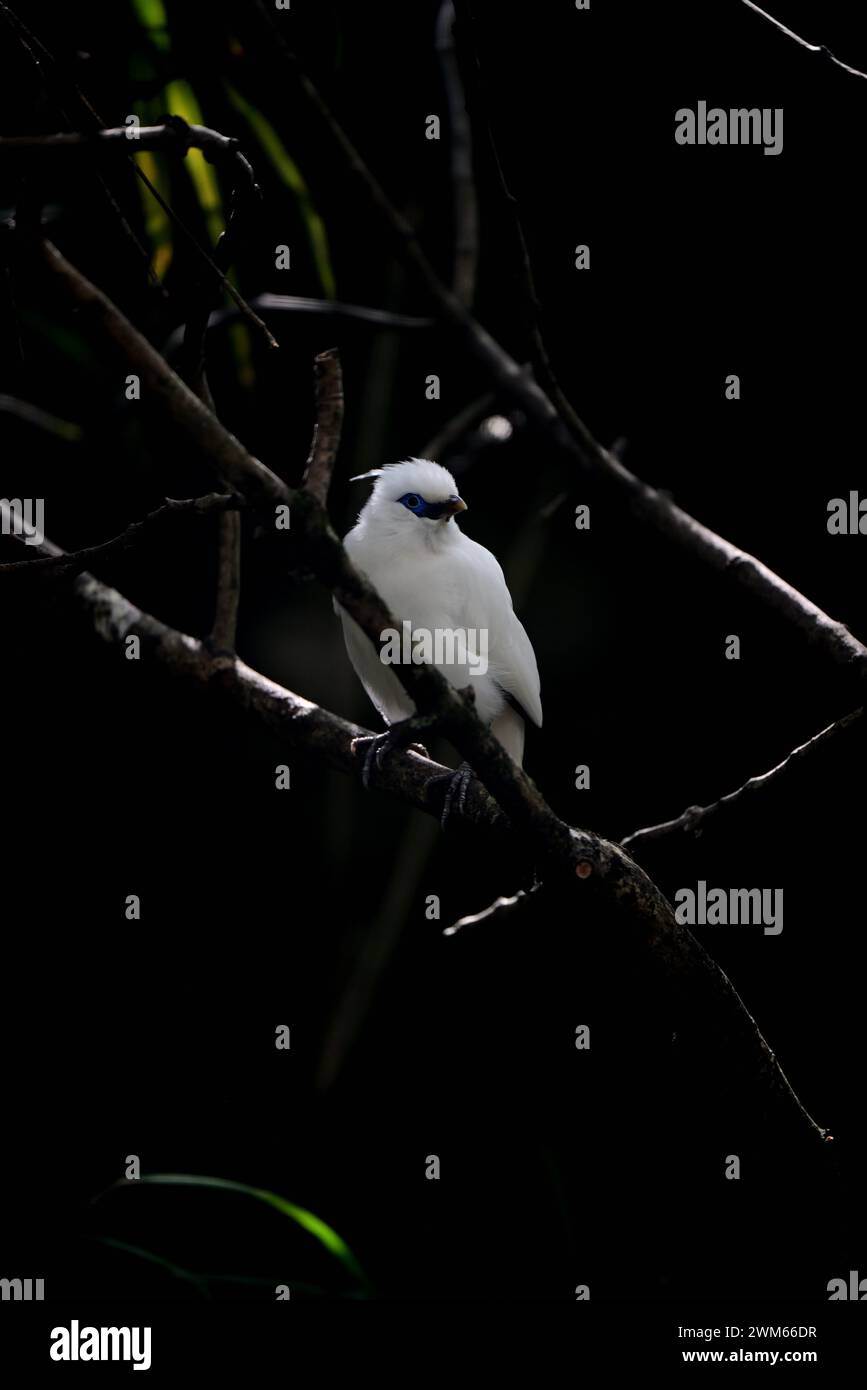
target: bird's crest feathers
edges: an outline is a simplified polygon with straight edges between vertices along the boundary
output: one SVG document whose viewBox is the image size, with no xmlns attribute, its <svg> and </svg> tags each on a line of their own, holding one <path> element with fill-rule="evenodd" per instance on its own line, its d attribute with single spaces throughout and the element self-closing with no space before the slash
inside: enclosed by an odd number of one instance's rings
<svg viewBox="0 0 867 1390">
<path fill-rule="evenodd" d="M 430 460 L 412 457 L 396 463 L 386 465 L 360 477 L 372 477 L 376 480 L 374 494 L 380 496 L 387 493 L 397 500 L 404 492 L 416 492 L 431 502 L 442 501 L 456 494 L 458 490 L 454 477 L 446 468 Z"/>
</svg>

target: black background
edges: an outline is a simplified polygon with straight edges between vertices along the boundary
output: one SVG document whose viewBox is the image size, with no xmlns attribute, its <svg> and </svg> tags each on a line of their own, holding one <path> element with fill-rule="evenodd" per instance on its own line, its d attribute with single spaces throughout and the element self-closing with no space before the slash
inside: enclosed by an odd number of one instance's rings
<svg viewBox="0 0 867 1390">
<path fill-rule="evenodd" d="M 753 1112 L 700 1055 L 673 1056 L 668 1006 L 645 986 L 600 910 L 542 913 L 516 928 L 443 939 L 444 925 L 529 882 L 530 869 L 460 830 L 449 832 L 335 772 L 293 754 L 291 792 L 273 790 L 283 752 L 222 705 L 104 647 L 62 597 L 18 584 L 3 595 L 4 1274 L 45 1275 L 50 1296 L 197 1298 L 195 1288 L 103 1238 L 154 1251 L 186 1268 L 238 1277 L 210 1289 L 215 1297 L 270 1299 L 278 1281 L 339 1297 L 359 1292 L 291 1223 L 244 1197 L 156 1188 L 96 1197 L 140 1154 L 144 1171 L 214 1174 L 278 1192 L 331 1222 L 358 1255 L 377 1299 L 568 1299 L 586 1282 L 593 1300 L 825 1299 L 827 1280 L 867 1266 L 858 1179 L 863 1167 L 863 736 L 856 732 L 694 842 L 664 842 L 642 861 L 667 894 L 688 885 L 783 887 L 784 933 L 700 927 L 696 933 L 732 978 L 810 1113 L 836 1136 L 818 1157 Z M 827 535 L 827 500 L 863 488 L 863 157 L 867 86 L 792 43 L 739 3 L 502 6 L 474 0 L 457 28 L 474 126 L 482 231 L 477 315 L 521 362 L 531 356 L 520 259 L 485 137 L 486 110 L 527 232 L 549 353 L 567 394 L 603 443 L 625 437 L 627 464 L 712 528 L 758 557 L 859 635 L 867 631 L 863 538 Z M 528 739 L 527 767 L 560 815 L 613 838 L 729 791 L 861 701 L 849 677 L 758 605 L 629 519 L 500 402 L 516 428 L 509 442 L 449 454 L 469 506 L 464 529 L 498 554 L 539 659 L 546 725 Z M 129 75 L 142 41 L 130 6 L 44 4 L 23 14 L 113 125 L 172 76 L 192 82 L 210 126 L 244 136 L 219 84 L 228 75 L 277 127 L 325 222 L 340 299 L 424 315 L 431 306 L 243 5 L 170 5 L 172 48 L 157 81 Z M 163 497 L 207 490 L 210 481 L 123 398 L 124 363 L 98 357 L 83 328 L 24 273 L 4 280 L 3 388 L 83 425 L 83 443 L 66 445 L 4 416 L 0 493 L 45 497 L 47 534 L 67 549 L 112 535 Z M 224 329 L 212 334 L 208 366 L 220 414 L 255 453 L 293 484 L 300 478 L 312 423 L 312 354 L 337 342 L 343 355 L 348 414 L 330 508 L 345 532 L 364 499 L 351 474 L 418 451 L 486 382 L 445 329 L 390 334 L 312 317 L 273 321 L 281 352 L 252 347 L 255 383 L 241 389 Z M 449 274 L 451 229 L 447 144 L 424 140 L 424 116 L 446 111 L 432 41 L 436 5 L 296 3 L 276 21 L 440 269 Z M 239 652 L 253 667 L 368 727 L 374 717 L 349 667 L 327 594 L 246 535 Z M 184 320 L 199 268 L 180 243 L 160 298 L 90 174 L 66 164 L 42 175 L 50 236 L 161 346 Z M 215 529 L 177 522 L 96 572 L 150 612 L 197 635 L 209 628 Z M 243 291 L 322 295 L 296 203 L 265 166 L 263 209 L 250 220 L 238 267 Z M 784 107 L 784 153 L 675 145 L 674 111 L 697 105 Z M 18 45 L 3 36 L 4 131 L 51 131 L 65 124 Z M 867 69 L 867 49 L 848 5 L 774 3 L 778 17 Z M 374 934 L 395 940 L 362 1026 L 329 1073 L 345 989 Z M 141 234 L 141 200 L 128 168 L 107 166 L 114 195 Z M 19 170 L 6 164 L 0 205 L 14 207 Z M 298 247 L 290 274 L 273 269 L 274 245 Z M 725 1155 L 743 1156 L 742 1181 L 724 1181 Z M 177 202 L 198 232 L 196 207 L 178 179 Z M 428 373 L 442 375 L 442 400 L 424 400 Z M 591 531 L 573 529 L 578 503 L 591 504 Z M 591 246 L 590 272 L 573 269 L 576 244 Z M 591 1025 L 591 1052 L 574 1050 L 577 1024 Z M 576 764 L 590 764 L 591 791 L 574 790 Z M 129 893 L 142 896 L 141 922 L 124 920 Z M 740 375 L 742 400 L 724 400 L 725 376 Z M 291 1026 L 291 1051 L 274 1050 L 276 1025 Z M 723 659 L 730 633 L 741 636 L 741 661 Z M 441 1181 L 424 1179 L 428 1154 L 441 1157 Z M 441 921 L 425 919 L 427 895 L 441 896 Z"/>
</svg>

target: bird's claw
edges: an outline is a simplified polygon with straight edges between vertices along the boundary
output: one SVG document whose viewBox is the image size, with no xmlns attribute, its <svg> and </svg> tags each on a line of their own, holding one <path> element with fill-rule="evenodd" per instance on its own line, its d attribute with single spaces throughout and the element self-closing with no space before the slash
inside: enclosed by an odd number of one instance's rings
<svg viewBox="0 0 867 1390">
<path fill-rule="evenodd" d="M 362 777 L 362 782 L 365 789 L 369 789 L 374 765 L 381 770 L 386 754 L 392 751 L 411 750 L 428 759 L 429 755 L 424 746 L 411 740 L 414 732 L 420 727 L 429 728 L 429 721 L 411 717 L 394 724 L 382 734 L 360 736 L 352 740 L 351 750 L 354 756 L 366 748 Z"/>
<path fill-rule="evenodd" d="M 362 773 L 362 782 L 365 789 L 369 790 L 374 763 L 381 767 L 381 760 L 387 750 L 388 732 L 383 734 L 368 736 L 360 736 L 352 740 L 351 749 L 353 755 L 357 755 L 366 748 Z"/>
<path fill-rule="evenodd" d="M 472 769 L 467 763 L 463 763 L 456 771 L 440 775 L 431 779 L 429 784 L 443 781 L 447 782 L 441 818 L 441 825 L 444 830 L 455 805 L 458 814 L 462 815 L 464 811 L 469 787 L 473 779 L 474 774 Z"/>
</svg>

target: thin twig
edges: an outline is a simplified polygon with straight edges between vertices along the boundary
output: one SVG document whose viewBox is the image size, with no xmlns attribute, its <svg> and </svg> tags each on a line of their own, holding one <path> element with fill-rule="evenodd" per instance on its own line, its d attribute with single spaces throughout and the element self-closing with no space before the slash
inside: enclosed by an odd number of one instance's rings
<svg viewBox="0 0 867 1390">
<path fill-rule="evenodd" d="M 329 319 L 367 324 L 374 328 L 405 330 L 429 330 L 436 322 L 435 318 L 406 315 L 372 307 L 310 297 L 263 293 L 248 300 L 250 307 L 261 314 L 290 314 L 307 315 Z M 226 307 L 211 311 L 207 326 L 210 331 L 238 321 L 241 316 L 236 308 Z M 169 356 L 176 351 L 182 339 L 183 328 L 174 330 L 166 342 L 164 350 Z"/>
<path fill-rule="evenodd" d="M 444 929 L 443 936 L 453 936 L 466 927 L 495 922 L 500 926 L 506 920 L 519 916 L 525 909 L 532 895 L 540 890 L 541 884 L 535 884 L 529 891 L 520 890 L 511 897 L 500 896 L 487 908 L 477 913 L 464 916 L 448 927 Z"/>
<path fill-rule="evenodd" d="M 838 59 L 830 49 L 824 44 L 813 44 L 803 38 L 750 0 L 742 0 L 746 7 L 758 14 L 786 36 L 810 52 L 822 55 L 833 64 L 849 74 L 867 81 L 867 73 L 853 67 Z"/>
<path fill-rule="evenodd" d="M 454 43 L 455 9 L 453 0 L 443 0 L 436 22 L 436 45 L 449 110 L 450 144 L 454 229 L 453 291 L 460 302 L 469 308 L 474 301 L 478 260 L 478 209 L 473 170 L 472 133 Z"/>
<path fill-rule="evenodd" d="M 164 518 L 181 514 L 204 515 L 216 512 L 236 512 L 246 506 L 245 500 L 236 494 L 212 493 L 198 497 L 183 499 L 166 498 L 165 502 L 137 521 L 130 523 L 121 533 L 109 540 L 71 552 L 63 552 L 23 561 L 0 564 L 0 576 L 13 575 L 27 577 L 52 577 L 63 578 L 81 573 L 94 563 L 114 554 L 127 551 L 140 542 L 145 531 Z"/>
<path fill-rule="evenodd" d="M 335 347 L 317 355 L 314 364 L 315 388 L 315 422 L 312 442 L 302 485 L 324 508 L 326 504 L 333 470 L 341 438 L 344 404 L 342 374 L 339 352 Z"/>
<path fill-rule="evenodd" d="M 864 708 L 858 708 L 834 723 L 791 751 L 785 758 L 765 773 L 752 777 L 734 791 L 705 807 L 695 806 L 689 807 L 677 818 L 660 824 L 635 831 L 620 841 L 621 845 L 633 854 L 636 848 L 664 838 L 678 831 L 696 834 L 703 828 L 705 822 L 723 810 L 730 810 L 746 795 L 772 786 L 787 770 L 831 741 L 862 717 Z"/>
<path fill-rule="evenodd" d="M 204 126 L 187 123 L 183 118 L 174 115 L 159 125 L 97 129 L 91 132 L 62 132 L 46 135 L 28 135 L 0 137 L 0 153 L 22 151 L 47 155 L 60 151 L 75 151 L 84 154 L 114 153 L 133 154 L 141 150 L 163 150 L 185 156 L 192 147 L 200 149 L 209 162 L 232 164 L 253 192 L 259 192 L 251 164 L 241 152 L 238 140 Z"/>
<path fill-rule="evenodd" d="M 210 640 L 215 651 L 225 657 L 234 653 L 236 643 L 241 581 L 241 553 L 242 531 L 240 515 L 236 512 L 225 512 L 219 517 L 216 591 L 213 621 Z M 204 285 L 193 298 L 193 307 L 188 315 L 184 331 L 182 363 L 188 383 L 207 409 L 216 415 L 216 408 L 208 381 L 206 367 L 206 343 L 212 296 Z M 214 263 L 224 277 L 232 262 L 239 218 L 239 190 L 233 183 L 229 213 L 213 254 Z"/>
<path fill-rule="evenodd" d="M 373 306 L 360 305 L 334 300 L 323 300 L 310 297 L 263 293 L 250 301 L 264 312 L 306 313 L 331 318 L 362 322 L 377 327 L 416 330 L 430 329 L 437 321 L 429 316 L 415 316 L 377 308 Z"/>
</svg>

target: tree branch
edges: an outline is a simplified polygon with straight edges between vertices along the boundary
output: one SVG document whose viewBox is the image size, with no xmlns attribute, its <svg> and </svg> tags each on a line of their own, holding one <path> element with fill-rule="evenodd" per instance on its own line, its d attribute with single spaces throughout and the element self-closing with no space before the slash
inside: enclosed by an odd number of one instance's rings
<svg viewBox="0 0 867 1390">
<path fill-rule="evenodd" d="M 214 618 L 210 640 L 215 650 L 225 655 L 234 652 L 237 633 L 237 621 L 240 598 L 241 568 L 241 520 L 239 511 L 225 511 L 220 517 L 218 533 L 217 582 Z"/>
<path fill-rule="evenodd" d="M 79 311 L 82 320 L 93 325 L 107 343 L 117 350 L 141 378 L 142 399 L 176 428 L 206 464 L 237 491 L 242 493 L 254 504 L 267 507 L 291 502 L 291 493 L 283 481 L 247 452 L 236 438 L 228 432 L 144 337 L 119 311 L 109 298 L 74 267 L 49 240 L 27 251 L 48 275 L 61 299 Z"/>
<path fill-rule="evenodd" d="M 342 372 L 338 349 L 332 348 L 317 355 L 314 364 L 315 388 L 315 422 L 312 442 L 302 485 L 322 507 L 326 507 L 332 474 L 341 438 L 344 404 Z"/>
<path fill-rule="evenodd" d="M 719 1013 L 748 1079 L 797 1111 L 815 1138 L 825 1134 L 803 1111 L 760 1033 L 723 973 L 679 923 L 657 886 L 619 847 L 588 832 L 571 829 L 556 817 L 531 781 L 511 760 L 491 733 L 433 666 L 396 667 L 396 672 L 422 713 L 439 715 L 447 732 L 493 793 L 518 835 L 522 832 L 560 882 L 583 883 L 582 893 L 597 893 L 639 927 L 640 940 L 664 973 L 698 990 Z M 142 373 L 150 395 L 164 414 L 196 448 L 206 462 L 258 505 L 292 502 L 300 524 L 304 555 L 318 576 L 372 639 L 393 621 L 378 596 L 350 564 L 320 502 L 306 490 L 294 495 L 278 478 L 243 449 L 108 300 L 48 244 L 39 257 L 68 301 L 85 310 L 105 335 Z M 314 706 L 293 697 L 238 663 L 215 660 L 201 644 L 164 626 L 85 573 L 74 581 L 75 596 L 90 608 L 95 626 L 105 640 L 117 641 L 134 629 L 147 647 L 175 668 L 209 685 L 215 679 L 259 719 L 295 722 L 305 729 L 304 747 L 312 748 L 322 738 L 334 758 L 334 727 Z M 471 318 L 472 334 L 506 377 L 522 382 L 525 375 Z M 558 431 L 564 427 L 542 392 L 538 394 Z M 463 312 L 449 291 L 442 291 L 461 317 Z M 339 756 L 353 758 L 351 739 Z M 431 809 L 425 789 L 425 809 Z"/>
<path fill-rule="evenodd" d="M 672 908 L 648 875 L 616 844 L 582 832 L 573 832 L 582 842 L 595 841 L 595 872 L 586 874 L 587 858 L 580 858 L 571 877 L 572 890 L 561 877 L 560 884 L 567 893 L 574 892 L 576 878 L 586 882 L 583 888 L 617 911 L 624 923 L 624 950 L 638 951 L 711 1025 L 717 1046 L 726 1056 L 729 1069 L 768 1103 L 773 1102 L 798 1123 L 803 1139 L 822 1140 L 829 1136 L 805 1111 L 760 1032 L 728 978 L 685 927 L 676 922 Z M 131 604 L 123 595 L 84 572 L 72 582 L 73 599 L 88 615 L 98 636 L 106 643 L 120 647 L 131 633 L 139 636 L 143 654 L 203 688 L 217 690 L 289 747 L 295 747 L 361 777 L 362 763 L 352 752 L 353 741 L 365 733 L 233 659 L 229 664 L 215 657 L 205 644 L 168 626 Z M 438 814 L 438 797 L 430 797 L 430 783 L 439 779 L 444 769 L 413 752 L 394 753 L 382 771 L 378 786 L 428 813 Z M 519 826 L 506 820 L 485 790 L 474 783 L 469 790 L 464 818 L 514 845 Z M 62 553 L 47 539 L 38 548 L 43 555 L 56 557 Z M 548 845 L 548 856 L 557 858 L 558 845 Z"/>
<path fill-rule="evenodd" d="M 214 617 L 210 640 L 215 651 L 224 655 L 234 652 L 236 642 L 241 578 L 241 520 L 238 513 L 226 511 L 220 516 L 218 530 L 217 578 Z M 204 286 L 196 294 L 194 290 L 194 303 L 185 325 L 182 356 L 186 378 L 191 388 L 207 408 L 216 416 L 216 408 L 208 382 L 206 366 L 206 344 L 211 305 L 211 297 Z M 229 214 L 214 251 L 214 261 L 219 271 L 225 276 L 232 261 L 238 218 L 238 189 L 233 185 Z"/>
<path fill-rule="evenodd" d="M 436 22 L 436 45 L 449 111 L 453 212 L 455 231 L 454 246 L 453 291 L 460 302 L 470 308 L 474 300 L 478 260 L 478 209 L 473 172 L 472 133 L 454 44 L 455 9 L 453 0 L 443 0 Z"/>
<path fill-rule="evenodd" d="M 540 891 L 541 885 L 537 884 L 528 891 L 520 890 L 511 897 L 500 896 L 487 908 L 477 913 L 464 916 L 448 927 L 444 929 L 443 936 L 453 936 L 466 927 L 495 923 L 499 926 L 507 919 L 511 920 L 524 913 L 532 895 Z"/>
<path fill-rule="evenodd" d="M 36 263 L 48 272 L 63 299 L 78 309 L 141 376 L 143 401 L 177 429 L 208 467 L 256 506 L 271 511 L 277 505 L 290 505 L 302 554 L 310 567 L 376 646 L 383 632 L 398 625 L 377 593 L 352 565 L 320 502 L 305 489 L 294 493 L 283 481 L 247 452 L 179 378 L 141 334 L 128 322 L 108 297 L 73 267 L 49 241 L 35 249 Z M 570 828 L 555 815 L 532 781 L 517 767 L 488 727 L 480 721 L 468 700 L 455 690 L 434 665 L 399 664 L 392 668 L 421 714 L 435 715 L 440 726 L 517 826 L 528 831 L 546 864 L 571 874 L 577 863 L 596 865 L 597 837 Z"/>
<path fill-rule="evenodd" d="M 22 151 L 49 156 L 60 151 L 95 154 L 114 153 L 133 154 L 142 149 L 166 151 L 185 156 L 191 148 L 199 148 L 210 163 L 232 165 L 253 193 L 260 193 L 251 164 L 241 152 L 238 140 L 204 126 L 188 124 L 182 117 L 170 116 L 163 125 L 100 129 L 90 132 L 60 132 L 49 135 L 28 135 L 0 137 L 0 153 Z"/>
<path fill-rule="evenodd" d="M 245 500 L 236 494 L 213 493 L 187 499 L 166 498 L 165 502 L 139 520 L 128 525 L 122 533 L 107 541 L 72 552 L 59 552 L 24 561 L 0 564 L 0 576 L 13 575 L 28 577 L 47 576 L 62 578 L 81 573 L 96 561 L 131 548 L 141 540 L 143 533 L 155 523 L 167 517 L 182 514 L 204 515 L 214 512 L 235 512 L 247 506 Z"/>
<path fill-rule="evenodd" d="M 836 57 L 827 46 L 820 44 L 813 44 L 804 39 L 750 0 L 742 0 L 746 7 L 755 12 L 786 36 L 810 52 L 824 56 L 833 64 L 849 74 L 867 81 L 867 73 L 852 67 Z"/>
<path fill-rule="evenodd" d="M 495 795 L 500 807 L 478 783 L 470 787 L 464 817 L 504 838 L 525 835 L 569 891 L 602 896 L 637 930 L 624 937 L 627 949 L 641 951 L 709 1016 L 738 1076 L 796 1116 L 810 1139 L 827 1137 L 803 1109 L 762 1036 L 727 977 L 676 918 L 656 884 L 616 844 L 567 826 L 555 816 L 532 782 L 513 763 L 470 706 L 432 666 L 408 667 L 395 671 L 423 714 L 434 714 Z M 47 243 L 36 255 L 66 302 L 81 311 L 141 374 L 146 397 L 216 473 L 258 507 L 292 504 L 299 523 L 294 533 L 315 572 L 373 641 L 393 620 L 377 594 L 353 568 L 328 521 L 324 506 L 339 429 L 339 408 L 333 388 L 319 401 L 317 431 L 304 490 L 294 494 L 278 477 L 246 451 L 105 296 Z M 727 571 L 813 637 L 837 660 L 866 672 L 867 649 L 759 562 L 710 532 L 635 477 L 595 441 L 577 416 L 568 424 L 557 406 L 468 312 L 461 298 L 441 284 L 407 223 L 397 214 L 303 72 L 298 78 L 331 127 L 351 165 L 363 180 L 441 309 L 485 367 L 494 385 L 506 389 L 557 445 L 616 489 L 631 508 L 716 568 Z M 141 638 L 144 652 L 174 672 L 227 697 L 286 743 L 360 775 L 361 761 L 353 752 L 353 741 L 366 733 L 273 683 L 232 657 L 219 659 L 205 644 L 164 625 L 85 572 L 76 576 L 71 589 L 102 640 L 117 645 L 132 632 Z M 437 811 L 429 788 L 444 770 L 413 753 L 393 754 L 377 783 L 428 812 Z M 457 925 L 499 919 L 520 895 Z M 61 563 L 61 553 L 47 541 L 40 549 L 43 558 Z"/>
<path fill-rule="evenodd" d="M 731 810 L 746 795 L 772 786 L 792 766 L 814 753 L 851 726 L 863 716 L 863 707 L 851 712 L 793 750 L 780 762 L 766 772 L 751 778 L 736 790 L 725 795 L 715 802 L 705 807 L 689 806 L 679 817 L 661 824 L 637 830 L 620 841 L 623 849 L 629 848 L 630 854 L 645 844 L 659 840 L 679 831 L 698 835 L 706 821 L 724 810 Z"/>
<path fill-rule="evenodd" d="M 453 325 L 470 351 L 482 363 L 493 386 L 509 395 L 559 449 L 615 494 L 629 511 L 715 571 L 726 575 L 795 627 L 831 659 L 863 680 L 867 674 L 867 647 L 855 639 L 845 625 L 833 619 L 757 559 L 727 541 L 675 505 L 669 497 L 639 479 L 596 440 L 572 408 L 568 422 L 530 374 L 513 359 L 440 280 L 411 227 L 390 200 L 273 23 L 260 0 L 255 7 L 308 100 L 329 131 L 350 171 L 361 181 L 373 205 L 398 242 L 403 258 L 413 267 L 446 321 Z"/>
<path fill-rule="evenodd" d="M 249 301 L 250 307 L 264 314 L 295 314 L 363 324 L 376 328 L 417 331 L 430 329 L 436 322 L 435 318 L 404 315 L 375 307 L 310 297 L 264 293 L 252 297 Z M 236 308 L 217 308 L 209 315 L 208 330 L 213 330 L 238 321 L 241 316 Z M 182 340 L 183 328 L 173 331 L 163 347 L 168 357 L 176 351 Z"/>
</svg>

